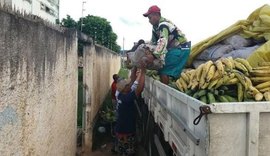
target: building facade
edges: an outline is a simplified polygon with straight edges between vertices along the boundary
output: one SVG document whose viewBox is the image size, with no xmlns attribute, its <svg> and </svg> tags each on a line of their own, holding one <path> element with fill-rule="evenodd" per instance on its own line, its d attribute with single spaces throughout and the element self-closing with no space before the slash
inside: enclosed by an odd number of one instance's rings
<svg viewBox="0 0 270 156">
<path fill-rule="evenodd" d="M 56 23 L 56 20 L 59 19 L 59 0 L 0 0 L 1 4 L 10 5 L 17 10 L 24 11 L 31 14 L 36 15 L 44 19 L 53 23 Z"/>
</svg>

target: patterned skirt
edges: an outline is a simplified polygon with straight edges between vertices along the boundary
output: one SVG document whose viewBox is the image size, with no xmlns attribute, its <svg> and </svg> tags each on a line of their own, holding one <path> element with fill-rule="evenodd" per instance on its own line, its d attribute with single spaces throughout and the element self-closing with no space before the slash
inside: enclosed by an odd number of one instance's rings
<svg viewBox="0 0 270 156">
<path fill-rule="evenodd" d="M 135 133 L 127 134 L 118 133 L 116 134 L 117 142 L 117 146 L 119 154 L 122 155 L 128 156 L 133 155 L 135 154 L 136 144 L 136 137 Z"/>
</svg>

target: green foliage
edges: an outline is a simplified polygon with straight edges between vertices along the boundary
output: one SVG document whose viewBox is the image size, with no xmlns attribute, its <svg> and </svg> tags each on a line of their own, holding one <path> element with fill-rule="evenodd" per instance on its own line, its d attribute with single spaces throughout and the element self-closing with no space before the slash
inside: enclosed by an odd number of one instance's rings
<svg viewBox="0 0 270 156">
<path fill-rule="evenodd" d="M 62 26 L 70 28 L 77 28 L 78 30 L 82 30 L 82 32 L 92 37 L 93 39 L 96 43 L 108 48 L 109 49 L 118 53 L 119 53 L 121 48 L 120 47 L 117 43 L 117 36 L 113 31 L 109 21 L 108 21 L 104 18 L 97 16 L 95 16 L 89 15 L 83 18 L 80 18 L 78 22 L 77 22 L 68 15 L 67 16 L 67 17 L 63 19 L 62 18 L 61 25 Z M 79 51 L 83 51 L 81 50 L 79 49 Z"/>
<path fill-rule="evenodd" d="M 58 19 L 56 19 L 56 24 L 59 25 L 60 25 L 60 20 Z"/>
<path fill-rule="evenodd" d="M 85 17 L 80 19 L 80 21 L 78 21 L 78 25 L 81 25 L 81 22 L 83 22 L 82 31 L 83 33 L 87 34 L 93 38 L 95 42 L 108 48 L 116 52 L 119 52 L 121 47 L 116 44 L 117 36 L 113 31 L 111 26 L 109 22 L 104 18 L 96 16 L 89 15 Z"/>
<path fill-rule="evenodd" d="M 69 28 L 76 28 L 77 26 L 77 22 L 73 19 L 69 16 L 71 15 L 67 15 L 67 18 L 63 18 L 61 22 L 61 26 L 63 26 Z"/>
<path fill-rule="evenodd" d="M 121 68 L 118 74 L 120 77 L 124 78 L 128 78 L 128 74 L 129 70 L 126 68 Z"/>
</svg>

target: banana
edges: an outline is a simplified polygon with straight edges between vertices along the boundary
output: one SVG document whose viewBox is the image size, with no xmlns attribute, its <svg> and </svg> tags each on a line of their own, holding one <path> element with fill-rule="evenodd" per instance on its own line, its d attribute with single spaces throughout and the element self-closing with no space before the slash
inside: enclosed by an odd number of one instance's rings
<svg viewBox="0 0 270 156">
<path fill-rule="evenodd" d="M 208 102 L 209 104 L 217 102 L 216 101 L 214 94 L 210 92 L 207 93 Z"/>
<path fill-rule="evenodd" d="M 220 75 L 224 75 L 225 72 L 224 67 L 221 61 L 222 60 L 217 60 L 215 63 L 216 67 L 219 72 Z"/>
<path fill-rule="evenodd" d="M 191 73 L 195 72 L 195 69 L 190 69 L 185 72 L 189 75 L 191 75 Z"/>
<path fill-rule="evenodd" d="M 216 89 L 225 84 L 229 81 L 229 76 L 228 75 L 224 75 L 217 83 L 214 88 Z"/>
<path fill-rule="evenodd" d="M 247 60 L 242 58 L 237 58 L 234 60 L 244 65 L 248 71 L 248 72 L 252 71 L 252 67 L 251 66 Z"/>
<path fill-rule="evenodd" d="M 198 95 L 199 97 L 203 96 L 207 94 L 207 90 L 203 89 L 198 91 Z"/>
<path fill-rule="evenodd" d="M 254 96 L 259 93 L 261 92 L 253 86 L 249 86 L 249 90 L 251 91 L 253 96 Z"/>
<path fill-rule="evenodd" d="M 203 96 L 202 96 L 198 99 L 201 101 L 205 103 L 206 105 L 208 103 L 207 96 L 205 95 Z"/>
<path fill-rule="evenodd" d="M 223 83 L 224 85 L 224 79 L 222 78 L 218 80 L 216 84 L 213 88 L 216 89 L 222 85 Z"/>
<path fill-rule="evenodd" d="M 233 68 L 234 70 L 235 66 L 233 58 L 231 56 L 226 58 L 231 62 Z"/>
<path fill-rule="evenodd" d="M 268 81 L 263 83 L 262 83 L 255 86 L 255 88 L 257 88 L 259 90 L 265 88 L 270 87 L 270 81 Z"/>
<path fill-rule="evenodd" d="M 201 64 L 201 66 L 200 64 L 196 70 L 196 75 L 195 73 L 196 77 L 196 80 L 199 81 L 200 81 L 201 76 L 203 71 L 203 69 L 205 65 L 206 64 Z"/>
<path fill-rule="evenodd" d="M 184 92 L 183 86 L 181 84 L 179 78 L 175 83 L 178 89 L 182 92 Z"/>
<path fill-rule="evenodd" d="M 221 86 L 220 89 L 226 91 L 230 89 L 226 86 Z"/>
<path fill-rule="evenodd" d="M 249 88 L 251 86 L 253 86 L 251 81 L 248 77 L 244 76 L 246 83 L 246 87 Z"/>
<path fill-rule="evenodd" d="M 241 63 L 237 61 L 234 60 L 235 67 L 236 69 L 241 71 L 245 74 L 249 72 L 247 68 Z"/>
<path fill-rule="evenodd" d="M 185 92 L 188 88 L 187 83 L 185 81 L 181 76 L 179 79 L 179 81 L 182 86 Z"/>
<path fill-rule="evenodd" d="M 206 62 L 204 68 L 203 67 L 204 72 L 206 72 L 207 73 L 211 65 L 213 65 L 213 61 L 211 60 L 210 60 Z"/>
<path fill-rule="evenodd" d="M 233 70 L 235 74 L 235 75 L 238 79 L 242 85 L 243 85 L 245 90 L 247 89 L 247 85 L 245 76 L 242 72 L 235 70 Z"/>
<path fill-rule="evenodd" d="M 257 93 L 255 96 L 255 100 L 257 101 L 261 101 L 263 99 L 264 95 L 261 93 Z"/>
<path fill-rule="evenodd" d="M 231 61 L 227 58 L 222 58 L 220 59 L 221 61 L 229 71 L 233 69 L 233 65 Z"/>
<path fill-rule="evenodd" d="M 200 90 L 196 92 L 193 96 L 194 98 L 198 99 L 202 96 L 206 95 L 207 93 L 207 91 L 205 90 Z"/>
<path fill-rule="evenodd" d="M 190 72 L 190 74 L 189 81 L 190 79 L 189 83 L 189 87 L 188 87 L 189 89 L 191 85 L 195 80 L 196 82 L 195 73 L 196 75 L 196 70 L 192 71 L 194 72 Z"/>
<path fill-rule="evenodd" d="M 213 90 L 212 93 L 217 96 L 221 94 L 220 93 L 219 90 Z"/>
<path fill-rule="evenodd" d="M 266 92 L 263 94 L 266 101 L 270 101 L 270 91 Z"/>
<path fill-rule="evenodd" d="M 226 82 L 224 85 L 233 85 L 239 82 L 239 79 L 235 77 L 236 78 L 233 78 Z"/>
<path fill-rule="evenodd" d="M 216 91 L 218 91 L 218 95 L 224 95 L 225 93 L 225 91 L 220 89 L 218 90 Z"/>
<path fill-rule="evenodd" d="M 214 76 L 216 70 L 216 66 L 212 64 L 210 67 L 210 69 L 209 69 L 207 74 L 206 77 L 206 82 L 210 82 L 210 81 Z"/>
<path fill-rule="evenodd" d="M 270 70 L 268 69 L 269 70 L 265 69 L 267 70 L 253 70 L 249 73 L 253 76 L 258 76 L 265 77 L 270 76 Z"/>
<path fill-rule="evenodd" d="M 264 93 L 265 92 L 269 92 L 270 91 L 270 87 L 266 87 L 268 88 L 259 89 L 260 92 Z"/>
<path fill-rule="evenodd" d="M 222 79 L 222 78 L 218 79 L 214 80 L 212 80 L 208 86 L 208 89 L 212 89 L 217 83 L 219 80 Z"/>
<path fill-rule="evenodd" d="M 252 77 L 250 78 L 252 82 L 256 83 L 267 82 L 265 81 L 270 81 L 270 76 L 266 77 Z"/>
<path fill-rule="evenodd" d="M 201 87 L 201 89 L 205 89 L 209 86 L 210 82 L 205 82 Z"/>
<path fill-rule="evenodd" d="M 229 90 L 225 91 L 224 95 L 225 94 L 226 95 L 233 96 L 237 96 L 237 90 L 235 89 L 233 90 Z"/>
<path fill-rule="evenodd" d="M 194 92 L 195 91 L 188 89 L 190 90 L 186 90 L 185 93 L 190 96 L 192 96 Z"/>
<path fill-rule="evenodd" d="M 204 82 L 205 84 L 206 78 L 206 77 L 211 66 L 212 64 L 213 66 L 213 62 L 210 60 L 208 61 L 207 61 L 203 67 L 203 68 L 200 80 L 200 87 L 203 86 Z M 203 79 L 205 80 L 202 80 Z"/>
<path fill-rule="evenodd" d="M 244 92 L 243 91 L 243 87 L 241 83 L 237 83 L 237 97 L 239 102 L 242 102 L 243 100 Z"/>
<path fill-rule="evenodd" d="M 212 79 L 211 80 L 213 81 L 222 77 L 223 75 L 220 74 L 218 70 L 216 70 Z"/>
<path fill-rule="evenodd" d="M 247 101 L 251 99 L 254 99 L 255 94 L 254 96 L 252 91 L 247 91 L 245 92 L 244 93 L 244 101 Z"/>
<path fill-rule="evenodd" d="M 160 81 L 160 76 L 156 75 L 152 75 L 152 78 L 156 80 Z"/>
<path fill-rule="evenodd" d="M 199 83 L 199 88 L 200 88 L 204 85 L 205 81 L 205 77 L 201 76 Z"/>
<path fill-rule="evenodd" d="M 251 69 L 254 70 L 266 70 L 270 68 L 270 64 L 269 66 L 261 66 L 253 68 Z"/>
<path fill-rule="evenodd" d="M 229 72 L 231 73 L 228 73 L 229 78 L 232 79 L 235 77 L 235 73 L 233 72 Z"/>
<path fill-rule="evenodd" d="M 227 95 L 222 95 L 230 102 L 237 102 L 238 100 L 234 97 Z"/>
<path fill-rule="evenodd" d="M 218 100 L 221 102 L 230 102 L 225 96 L 221 95 L 222 96 L 218 96 Z"/>
<path fill-rule="evenodd" d="M 183 73 L 182 71 L 181 76 L 187 84 L 188 82 L 189 84 L 189 79 L 188 75 L 184 72 Z"/>
<path fill-rule="evenodd" d="M 192 81 L 194 82 L 190 84 L 193 84 L 191 86 L 192 91 L 193 90 L 198 87 L 199 83 L 198 81 Z"/>
</svg>

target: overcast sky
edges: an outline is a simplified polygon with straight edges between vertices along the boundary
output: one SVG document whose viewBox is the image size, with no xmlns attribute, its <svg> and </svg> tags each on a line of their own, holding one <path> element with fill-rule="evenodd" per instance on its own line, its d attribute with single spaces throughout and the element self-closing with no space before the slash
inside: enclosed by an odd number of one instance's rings
<svg viewBox="0 0 270 156">
<path fill-rule="evenodd" d="M 89 15 L 99 16 L 105 18 L 110 22 L 114 32 L 117 34 L 118 38 L 117 43 L 126 50 L 131 48 L 134 42 L 138 41 L 139 39 L 150 40 L 152 27 L 147 18 L 143 17 L 142 14 L 146 12 L 151 5 L 158 5 L 161 9 L 162 16 L 170 20 L 177 25 L 191 42 L 193 45 L 202 40 L 218 33 L 239 20 L 245 19 L 256 9 L 270 2 L 269 0 L 184 0 L 186 1 L 180 0 L 60 0 L 60 19 L 65 18 L 67 14 L 77 21 L 82 15 L 82 2 L 85 1 L 84 7 L 83 16 Z"/>
</svg>

